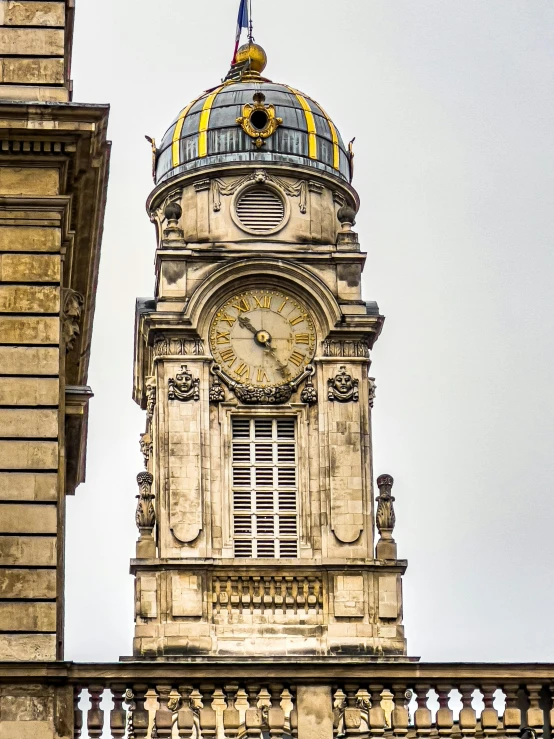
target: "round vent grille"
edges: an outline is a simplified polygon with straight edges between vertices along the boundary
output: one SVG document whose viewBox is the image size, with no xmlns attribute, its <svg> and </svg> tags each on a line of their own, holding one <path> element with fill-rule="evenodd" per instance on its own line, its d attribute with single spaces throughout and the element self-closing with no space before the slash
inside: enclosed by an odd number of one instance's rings
<svg viewBox="0 0 554 739">
<path fill-rule="evenodd" d="M 279 228 L 283 222 L 285 215 L 285 207 L 283 201 L 275 191 L 266 187 L 260 186 L 251 188 L 242 193 L 236 204 L 236 212 L 239 222 L 246 230 L 258 234 L 267 234 Z"/>
</svg>

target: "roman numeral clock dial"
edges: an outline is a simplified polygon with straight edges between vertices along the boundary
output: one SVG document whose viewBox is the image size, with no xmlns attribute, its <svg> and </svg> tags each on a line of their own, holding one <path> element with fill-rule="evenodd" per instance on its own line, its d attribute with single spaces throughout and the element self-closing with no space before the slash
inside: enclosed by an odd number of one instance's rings
<svg viewBox="0 0 554 739">
<path fill-rule="evenodd" d="M 241 384 L 259 387 L 269 387 L 283 385 L 290 382 L 300 375 L 312 360 L 315 352 L 316 340 L 314 321 L 306 306 L 291 295 L 277 290 L 257 290 L 253 289 L 233 296 L 220 306 L 212 321 L 210 329 L 210 348 L 215 361 L 230 379 Z"/>
</svg>

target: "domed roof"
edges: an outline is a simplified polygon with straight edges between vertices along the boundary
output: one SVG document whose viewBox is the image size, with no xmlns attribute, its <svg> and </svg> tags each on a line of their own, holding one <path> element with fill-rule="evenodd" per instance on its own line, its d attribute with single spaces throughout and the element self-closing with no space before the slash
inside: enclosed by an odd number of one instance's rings
<svg viewBox="0 0 554 739">
<path fill-rule="evenodd" d="M 183 109 L 167 131 L 157 151 L 156 166 L 156 180 L 158 184 L 180 174 L 211 166 L 242 163 L 267 164 L 278 163 L 310 167 L 350 182 L 350 165 L 349 156 L 338 130 L 321 106 L 308 96 L 284 84 L 277 84 L 263 78 L 251 62 L 254 57 L 252 52 L 246 74 L 243 69 L 219 86 L 207 91 Z"/>
</svg>

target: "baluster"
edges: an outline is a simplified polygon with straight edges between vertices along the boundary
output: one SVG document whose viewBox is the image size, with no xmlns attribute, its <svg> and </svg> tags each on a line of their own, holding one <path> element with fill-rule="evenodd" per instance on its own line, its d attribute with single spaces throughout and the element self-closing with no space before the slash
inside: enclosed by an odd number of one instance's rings
<svg viewBox="0 0 554 739">
<path fill-rule="evenodd" d="M 407 689 L 406 685 L 393 684 L 392 688 L 394 699 L 394 708 L 392 712 L 391 720 L 393 731 L 395 737 L 404 737 L 408 734 L 409 718 L 408 702 L 406 697 Z"/>
<path fill-rule="evenodd" d="M 462 707 L 459 718 L 459 724 L 463 737 L 471 737 L 475 736 L 477 722 L 476 717 L 476 713 L 472 706 L 472 699 L 475 686 L 470 684 L 463 684 L 458 687 L 462 697 Z"/>
<path fill-rule="evenodd" d="M 132 714 L 132 722 L 134 737 L 136 739 L 142 739 L 148 736 L 149 724 L 149 714 L 145 707 L 146 698 L 145 695 L 148 690 L 148 686 L 143 684 L 133 685 L 133 691 L 135 698 L 135 707 Z"/>
<path fill-rule="evenodd" d="M 427 696 L 431 686 L 427 684 L 417 684 L 415 687 L 418 708 L 415 712 L 414 718 L 414 722 L 416 729 L 416 733 L 418 737 L 426 737 L 431 734 L 432 720 L 432 716 L 431 712 L 427 707 Z"/>
<path fill-rule="evenodd" d="M 357 702 L 357 693 L 360 686 L 352 684 L 348 684 L 343 687 L 346 694 L 346 705 L 344 711 L 344 732 L 347 737 L 355 736 L 360 733 L 361 721 L 361 712 Z"/>
<path fill-rule="evenodd" d="M 215 737 L 217 729 L 217 720 L 216 713 L 212 706 L 213 701 L 214 685 L 200 685 L 200 692 L 202 696 L 202 701 L 203 707 L 200 709 L 199 714 L 200 727 L 202 736 L 207 738 L 211 737 Z"/>
<path fill-rule="evenodd" d="M 530 684 L 526 686 L 529 698 L 529 707 L 527 711 L 527 724 L 529 728 L 533 729 L 538 737 L 541 737 L 543 733 L 544 721 L 544 716 L 542 708 L 540 706 L 540 694 L 542 686 L 539 684 Z"/>
<path fill-rule="evenodd" d="M 159 737 L 171 737 L 172 733 L 173 719 L 173 714 L 168 705 L 172 688 L 170 685 L 157 685 L 156 690 L 158 694 L 159 708 L 155 714 L 155 719 L 157 735 Z"/>
<path fill-rule="evenodd" d="M 178 735 L 180 739 L 193 737 L 194 729 L 194 721 L 195 715 L 192 706 L 191 694 L 193 690 L 193 686 L 180 686 L 178 688 L 181 698 L 181 707 L 178 713 L 177 717 Z"/>
<path fill-rule="evenodd" d="M 112 684 L 110 687 L 112 694 L 114 706 L 110 713 L 110 727 L 112 739 L 125 736 L 127 714 L 126 710 L 122 708 L 125 690 L 125 685 L 117 684 Z"/>
<path fill-rule="evenodd" d="M 83 715 L 82 711 L 79 706 L 81 696 L 82 686 L 74 686 L 74 739 L 79 739 L 82 733 L 83 719 Z"/>
<path fill-rule="evenodd" d="M 268 722 L 271 737 L 282 737 L 284 733 L 285 719 L 285 715 L 281 705 L 281 699 L 283 688 L 282 684 L 273 683 L 269 685 L 269 690 L 271 698 L 271 706 L 268 713 Z"/>
<path fill-rule="evenodd" d="M 258 702 L 259 685 L 248 685 L 247 689 L 249 708 L 246 710 L 245 723 L 248 736 L 254 738 L 261 737 L 261 731 L 263 724 L 263 718 L 261 710 L 257 708 Z"/>
<path fill-rule="evenodd" d="M 496 689 L 496 685 L 484 685 L 480 688 L 483 694 L 483 700 L 485 707 L 481 715 L 481 726 L 485 737 L 493 736 L 498 733 L 498 725 L 499 719 L 497 711 L 494 708 L 494 693 Z"/>
<path fill-rule="evenodd" d="M 384 710 L 381 705 L 381 695 L 383 691 L 383 685 L 370 685 L 369 687 L 371 698 L 371 707 L 369 711 L 369 724 L 371 736 L 381 736 L 384 734 L 386 721 Z"/>
<path fill-rule="evenodd" d="M 236 683 L 225 686 L 227 705 L 223 712 L 223 716 L 224 734 L 226 739 L 232 739 L 238 736 L 240 725 L 240 711 L 235 707 L 237 696 L 238 686 Z"/>
<path fill-rule="evenodd" d="M 104 712 L 100 708 L 100 704 L 104 690 L 103 686 L 94 685 L 89 687 L 90 698 L 91 702 L 91 707 L 88 712 L 87 721 L 88 734 L 91 739 L 102 736 L 104 723 Z"/>
<path fill-rule="evenodd" d="M 453 731 L 453 722 L 454 724 L 453 712 L 449 707 L 449 696 L 453 686 L 449 685 L 440 684 L 435 686 L 435 689 L 438 695 L 439 708 L 436 715 L 436 727 L 440 736 L 451 736 Z"/>
<path fill-rule="evenodd" d="M 521 722 L 522 716 L 518 701 L 518 685 L 505 685 L 503 687 L 506 698 L 506 704 L 503 717 L 503 724 L 504 732 L 507 737 L 519 736 L 521 727 Z"/>
<path fill-rule="evenodd" d="M 295 685 L 289 685 L 289 692 L 291 696 L 292 705 L 292 709 L 289 718 L 290 725 L 291 735 L 293 739 L 297 739 L 298 735 L 298 723 L 297 700 L 297 691 Z"/>
</svg>

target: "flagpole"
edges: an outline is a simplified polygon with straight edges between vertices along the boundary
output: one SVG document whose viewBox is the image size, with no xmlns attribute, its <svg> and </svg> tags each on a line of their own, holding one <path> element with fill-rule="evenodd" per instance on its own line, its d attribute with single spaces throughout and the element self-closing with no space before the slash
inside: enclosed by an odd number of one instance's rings
<svg viewBox="0 0 554 739">
<path fill-rule="evenodd" d="M 252 10 L 252 0 L 248 0 L 249 2 L 249 32 L 248 37 L 250 45 L 253 41 L 253 31 Z"/>
</svg>

